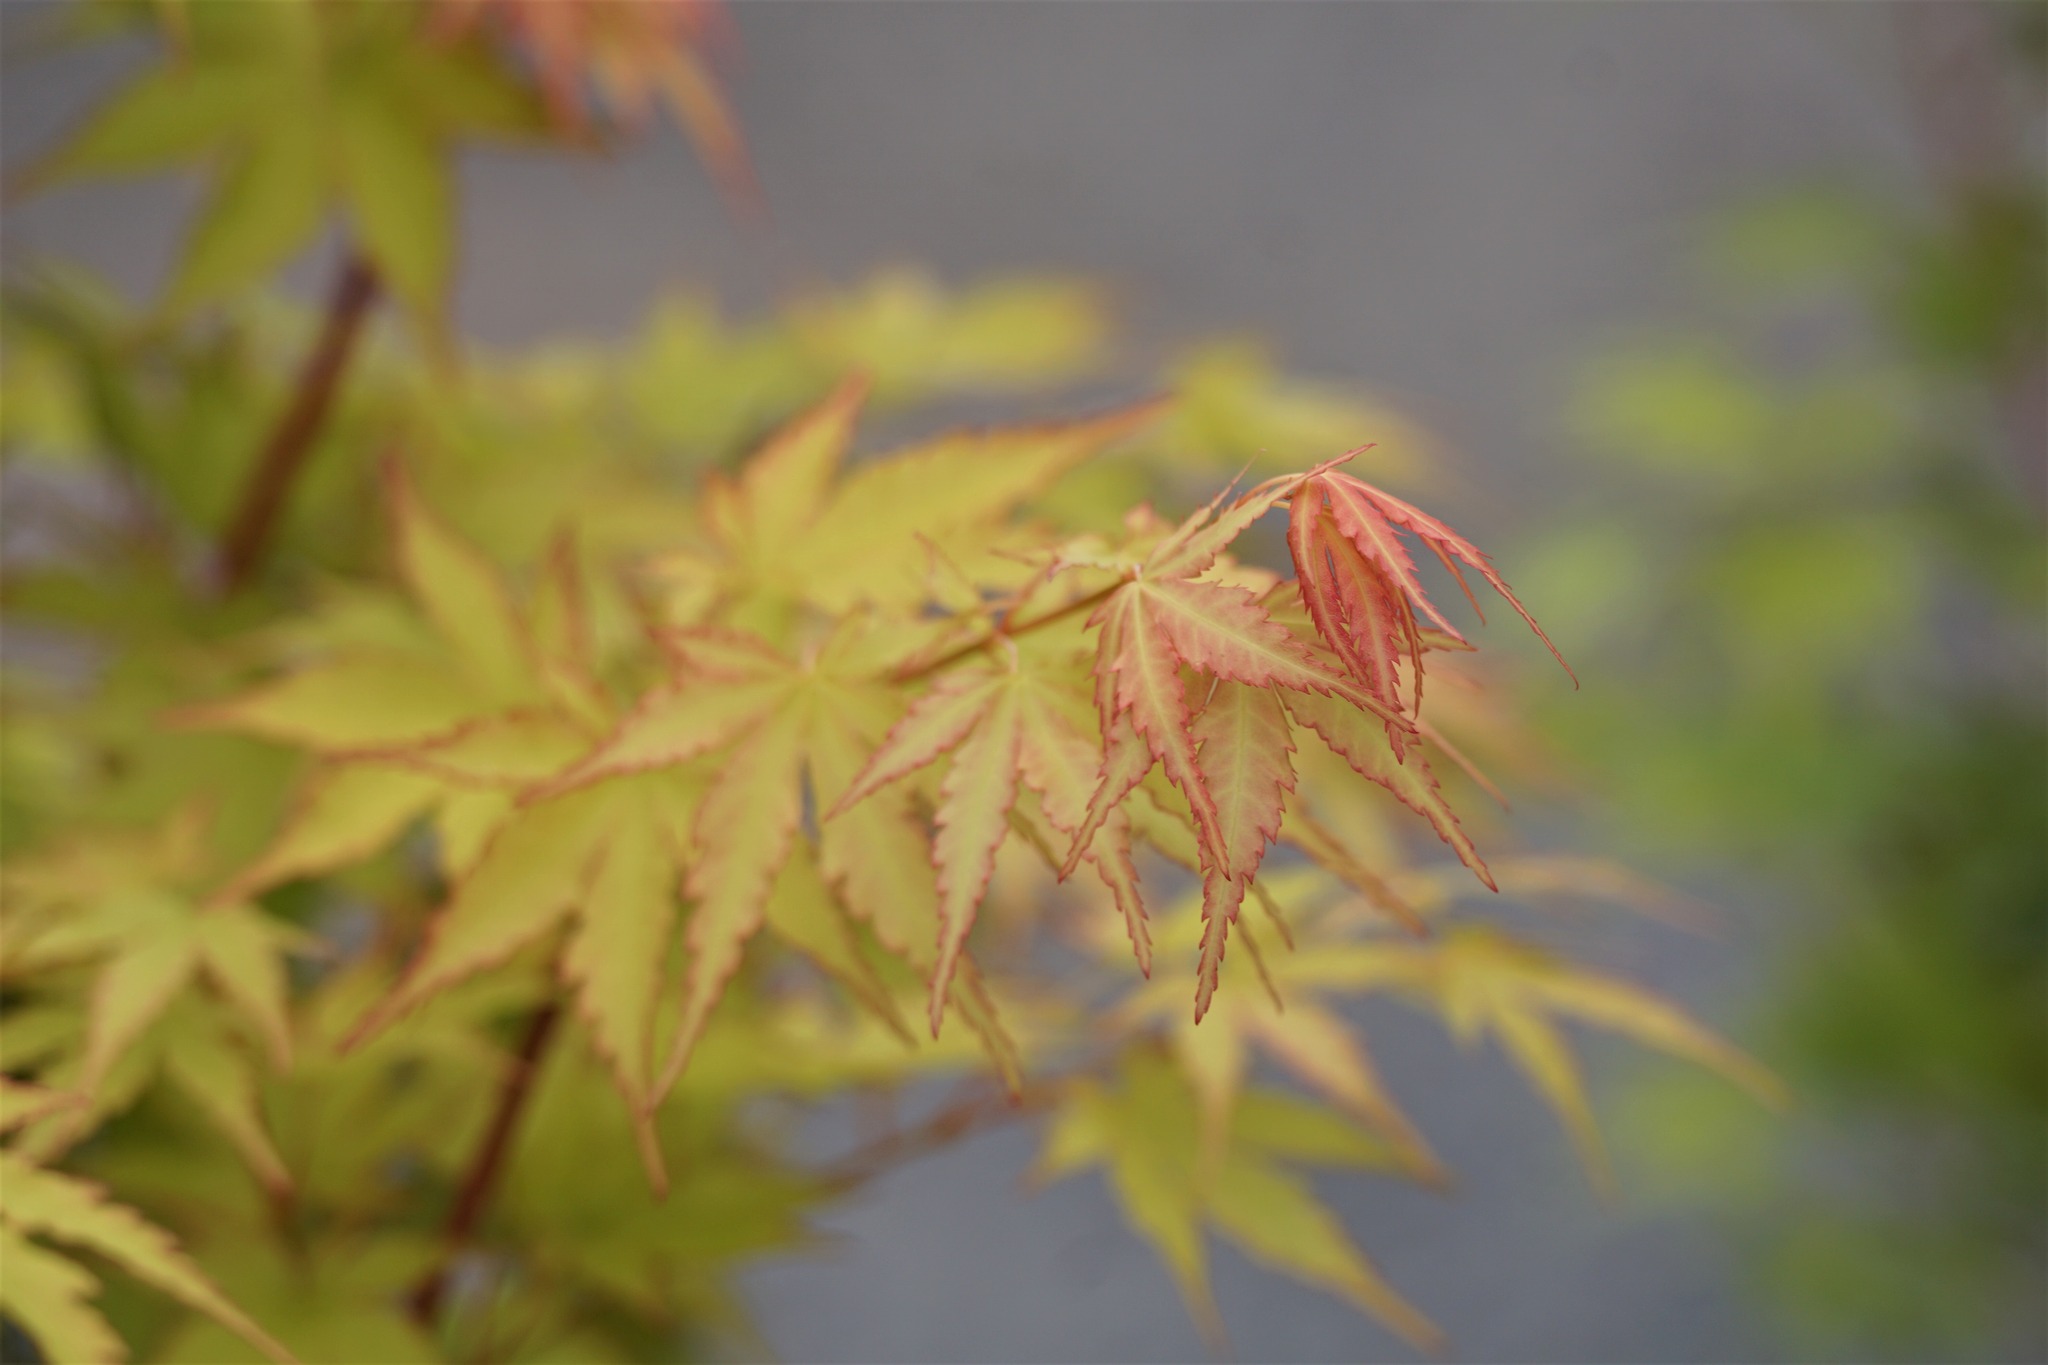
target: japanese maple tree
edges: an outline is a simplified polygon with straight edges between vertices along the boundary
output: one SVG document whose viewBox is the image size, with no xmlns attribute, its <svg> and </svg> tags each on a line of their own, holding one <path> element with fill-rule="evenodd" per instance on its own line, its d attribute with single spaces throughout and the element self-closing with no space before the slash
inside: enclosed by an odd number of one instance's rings
<svg viewBox="0 0 2048 1365">
<path fill-rule="evenodd" d="M 950 391 L 1027 388 L 1088 365 L 1093 316 L 1053 287 L 948 299 L 918 285 L 814 301 L 751 333 L 672 307 L 636 342 L 573 362 L 457 354 L 444 303 L 456 235 L 448 156 L 475 135 L 598 145 L 667 102 L 740 203 L 753 183 L 709 64 L 722 15 L 703 2 L 163 3 L 164 55 L 26 180 L 204 162 L 217 180 L 151 327 L 72 282 L 24 282 L 13 292 L 5 414 L 11 460 L 78 455 L 135 495 L 83 555 L 15 571 L 7 618 L 89 641 L 108 664 L 89 682 L 11 675 L 0 1052 L 0 1310 L 51 1358 L 499 1359 L 660 1357 L 679 1331 L 740 1330 L 727 1276 L 741 1259 L 800 1242 L 805 1211 L 982 1124 L 1045 1118 L 1044 1177 L 1095 1165 L 1212 1334 L 1204 1230 L 1347 1299 L 1414 1344 L 1436 1346 L 1439 1329 L 1389 1285 L 1297 1169 L 1320 1164 L 1439 1184 L 1444 1167 L 1384 1085 L 1342 1002 L 1383 991 L 1501 1043 L 1559 1113 L 1599 1181 L 1606 1162 L 1560 1018 L 1619 1031 L 1774 1095 L 1764 1071 L 1658 998 L 1464 915 L 1465 891 L 1647 896 L 1603 864 L 1480 852 L 1445 783 L 1491 788 L 1456 741 L 1463 729 L 1514 764 L 1513 730 L 1467 662 L 1473 646 L 1425 591 L 1415 551 L 1477 576 L 1536 628 L 1488 557 L 1436 517 L 1376 486 L 1369 424 L 1269 377 L 1227 381 L 1275 445 L 1252 481 L 1177 519 L 1150 510 L 1191 462 L 1242 459 L 1181 393 L 1048 423 L 932 432 L 879 455 L 861 451 L 864 412 Z M 962 1088 L 934 1112 L 821 1167 L 758 1122 L 763 1102 L 890 1094 L 951 1074 Z M 301 367 L 279 370 L 275 314 L 243 307 L 247 289 L 339 212 L 350 245 Z M 1261 521 L 1285 536 L 1290 575 L 1236 552 Z M 94 1306 L 101 1261 L 159 1293 Z M 372 326 L 383 293 L 403 306 L 405 334 Z M 1277 1061 L 1289 1084 L 1253 1079 L 1255 1052 Z"/>
</svg>

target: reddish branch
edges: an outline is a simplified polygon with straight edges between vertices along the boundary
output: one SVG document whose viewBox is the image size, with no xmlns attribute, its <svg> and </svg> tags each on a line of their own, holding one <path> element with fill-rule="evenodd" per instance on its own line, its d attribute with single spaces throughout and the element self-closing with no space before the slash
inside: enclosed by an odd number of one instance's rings
<svg viewBox="0 0 2048 1365">
<path fill-rule="evenodd" d="M 990 646 L 999 640 L 1018 636 L 1095 607 L 1125 585 L 1121 580 L 1096 592 L 1029 620 L 1017 621 L 1007 617 L 991 632 L 924 663 L 897 673 L 894 680 L 900 683 L 920 679 Z"/>
<path fill-rule="evenodd" d="M 260 452 L 220 547 L 219 575 L 223 591 L 231 593 L 245 585 L 262 560 L 290 492 L 322 428 L 378 290 L 376 275 L 364 258 L 350 254 L 333 286 L 319 338 L 301 369 L 290 400 Z"/>
<path fill-rule="evenodd" d="M 431 1327 L 445 1296 L 450 1260 L 469 1243 L 501 1177 L 513 1134 L 528 1100 L 542 1058 L 560 1020 L 560 1007 L 552 1002 L 539 1008 L 530 1018 L 516 1056 L 502 1081 L 496 1106 L 482 1140 L 472 1158 L 443 1229 L 447 1257 L 418 1283 L 409 1297 L 410 1317 L 421 1327 Z"/>
<path fill-rule="evenodd" d="M 828 1188 L 840 1190 L 857 1187 L 907 1161 L 949 1145 L 974 1132 L 1023 1119 L 1049 1106 L 1057 1094 L 1049 1088 L 1030 1088 L 1014 1096 L 1001 1091 L 973 1093 L 943 1108 L 913 1127 L 892 1132 L 863 1145 L 831 1164 L 821 1173 Z"/>
</svg>

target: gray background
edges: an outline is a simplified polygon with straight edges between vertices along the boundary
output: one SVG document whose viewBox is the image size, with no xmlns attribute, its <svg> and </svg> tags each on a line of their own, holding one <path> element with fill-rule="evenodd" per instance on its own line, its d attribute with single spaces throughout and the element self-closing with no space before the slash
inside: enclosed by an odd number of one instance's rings
<svg viewBox="0 0 2048 1365">
<path fill-rule="evenodd" d="M 1878 5 L 1876 4 L 741 3 L 736 100 L 776 221 L 769 234 L 733 225 L 679 138 L 664 130 L 606 163 L 492 154 L 467 164 L 460 315 L 470 333 L 494 342 L 625 331 L 664 286 L 707 286 L 744 311 L 811 281 L 850 282 L 880 264 L 917 261 L 956 283 L 1018 270 L 1068 270 L 1109 280 L 1140 350 L 1226 329 L 1269 337 L 1297 370 L 1385 393 L 1443 437 L 1470 477 L 1454 523 L 1508 541 L 1565 499 L 1557 415 L 1562 384 L 1590 345 L 1686 306 L 1683 262 L 1695 214 L 1742 192 L 1820 173 L 1904 186 L 1916 176 L 1895 73 L 1894 10 Z M 1738 1288 L 1737 1261 L 1696 1217 L 1597 1205 L 1553 1124 L 1496 1057 L 1461 1057 L 1428 1025 L 1371 1009 L 1362 1014 L 1395 1088 L 1462 1179 L 1451 1199 L 1356 1180 L 1323 1187 L 1393 1280 L 1453 1333 L 1457 1357 L 1470 1360 L 1725 1360 L 1769 1358 L 1774 1348 Z M 829 1254 L 763 1267 L 748 1282 L 769 1342 L 789 1360 L 1176 1360 L 1205 1356 L 1162 1268 L 1127 1232 L 1093 1176 L 1029 1197 L 1015 1187 L 1033 1144 L 1021 1130 L 989 1136 L 904 1171 L 829 1220 L 840 1240 Z M 176 247 L 189 187 L 144 182 L 74 188 L 12 209 L 4 225 L 9 270 L 47 254 L 86 260 L 141 296 L 153 289 Z M 1408 1358 L 1407 1348 L 1346 1307 L 1217 1249 L 1218 1299 L 1244 1359 Z M 8 3 L 0 152 L 9 166 L 48 141 L 125 69 L 120 53 L 25 61 L 20 36 L 42 6 Z M 1758 913 L 1717 942 L 1634 934 L 1620 947 L 1628 969 L 1732 1027 L 1762 944 Z M 1635 1059 L 1595 1046 L 1602 1089 Z M 291 276 L 304 289 L 323 275 L 312 260 Z"/>
</svg>

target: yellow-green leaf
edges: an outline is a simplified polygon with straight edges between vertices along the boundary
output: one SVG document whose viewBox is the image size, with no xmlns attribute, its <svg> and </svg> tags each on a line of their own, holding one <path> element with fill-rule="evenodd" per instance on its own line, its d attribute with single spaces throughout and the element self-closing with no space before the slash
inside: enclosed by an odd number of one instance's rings
<svg viewBox="0 0 2048 1365">
<path fill-rule="evenodd" d="M 199 949 L 188 913 L 166 914 L 122 942 L 115 955 L 101 969 L 93 985 L 89 1015 L 85 1084 L 92 1087 L 163 1011 L 188 982 L 199 961 Z"/>
<path fill-rule="evenodd" d="M 934 1036 L 938 1034 L 955 967 L 993 870 L 996 850 L 1008 828 L 1009 813 L 1016 799 L 1021 732 L 1017 685 L 1012 681 L 999 688 L 982 721 L 959 746 L 941 786 L 931 854 L 937 869 L 940 932 L 938 952 L 932 973 L 929 1015 Z"/>
<path fill-rule="evenodd" d="M 300 788 L 285 823 L 262 854 L 217 893 L 216 901 L 239 901 L 280 883 L 360 862 L 388 844 L 431 806 L 442 784 L 424 773 L 389 763 L 362 762 L 328 765 L 317 770 Z"/>
<path fill-rule="evenodd" d="M 645 780 L 610 795 L 600 851 L 563 957 L 563 974 L 576 990 L 577 1007 L 601 1055 L 612 1068 L 629 1106 L 644 1110 L 651 1105 L 654 1076 L 654 1019 L 675 916 L 679 884 L 676 851 L 669 847 L 663 822 L 655 806 L 662 794 Z"/>
<path fill-rule="evenodd" d="M 825 884 L 809 851 L 800 844 L 778 877 L 766 904 L 765 917 L 770 929 L 840 983 L 863 1006 L 908 1043 L 911 1037 L 889 992 L 862 952 L 857 932 Z"/>
<path fill-rule="evenodd" d="M 228 999 L 254 1024 L 278 1067 L 288 1066 L 291 1055 L 291 1027 L 287 1008 L 288 980 L 281 955 L 287 941 L 297 935 L 250 905 L 228 905 L 205 910 L 196 917 L 193 927 L 207 975 Z"/>
<path fill-rule="evenodd" d="M 328 191 L 326 158 L 313 131 L 297 119 L 271 118 L 253 128 L 247 144 L 231 161 L 191 227 L 180 262 L 167 290 L 166 305 L 176 310 L 224 296 L 268 274 L 309 242 L 321 221 Z"/>
<path fill-rule="evenodd" d="M 451 734 L 475 716 L 478 702 L 470 688 L 443 665 L 416 656 L 359 654 L 324 661 L 235 697 L 181 711 L 175 719 L 187 726 L 238 731 L 327 754 L 341 755 L 391 750 Z"/>
<path fill-rule="evenodd" d="M 790 850 L 801 813 L 802 741 L 805 720 L 800 707 L 788 706 L 776 713 L 734 750 L 701 804 L 694 833 L 695 856 L 686 887 L 694 905 L 685 934 L 690 956 L 685 972 L 682 1020 L 656 1090 L 665 1092 L 682 1070 L 727 982 L 738 967 L 744 946 L 760 926 L 767 895 Z"/>
<path fill-rule="evenodd" d="M 1441 1331 L 1394 1290 L 1352 1242 L 1339 1223 L 1301 1182 L 1266 1164 L 1240 1156 L 1225 1162 L 1210 1193 L 1209 1212 L 1224 1233 L 1265 1264 L 1336 1292 L 1422 1350 L 1436 1352 L 1445 1346 Z"/>
<path fill-rule="evenodd" d="M 19 1233 L 46 1237 L 88 1249 L 111 1260 L 132 1275 L 232 1329 L 277 1361 L 292 1362 L 292 1355 L 231 1303 L 180 1250 L 172 1237 L 123 1205 L 107 1202 L 102 1191 L 94 1185 L 33 1166 L 12 1151 L 0 1150 L 0 1220 Z"/>
<path fill-rule="evenodd" d="M 43 1360 L 88 1365 L 108 1365 L 128 1359 L 127 1346 L 89 1302 L 98 1293 L 100 1285 L 83 1267 L 32 1243 L 5 1226 L 0 1229 L 0 1309 L 26 1332 Z"/>
<path fill-rule="evenodd" d="M 343 185 L 358 234 L 380 274 L 432 335 L 439 332 L 445 293 L 454 256 L 456 205 L 446 151 L 423 122 L 387 101 L 367 94 L 341 100 L 335 132 Z"/>
<path fill-rule="evenodd" d="M 577 792 L 529 807 L 499 829 L 466 879 L 457 885 L 428 928 L 425 942 L 398 985 L 366 1013 L 350 1033 L 348 1044 L 354 1046 L 441 990 L 478 971 L 502 962 L 561 922 L 584 892 L 597 840 L 605 833 L 599 821 L 606 805 L 601 792 Z"/>
<path fill-rule="evenodd" d="M 399 570 L 420 606 L 477 684 L 494 697 L 507 702 L 538 700 L 533 653 L 501 575 L 480 552 L 453 532 L 420 501 L 403 467 L 394 460 L 385 465 L 385 481 Z"/>
</svg>

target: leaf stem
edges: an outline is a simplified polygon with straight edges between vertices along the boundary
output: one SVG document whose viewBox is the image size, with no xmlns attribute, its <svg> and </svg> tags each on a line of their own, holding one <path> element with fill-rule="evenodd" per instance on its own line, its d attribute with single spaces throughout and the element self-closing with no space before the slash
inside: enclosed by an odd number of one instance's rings
<svg viewBox="0 0 2048 1365">
<path fill-rule="evenodd" d="M 514 1061 L 501 1082 L 496 1107 L 445 1221 L 443 1232 L 447 1248 L 445 1258 L 422 1278 L 407 1298 L 411 1320 L 423 1328 L 431 1326 L 445 1296 L 450 1262 L 469 1242 L 502 1174 L 512 1137 L 529 1096 L 542 1059 L 560 1021 L 560 1004 L 552 1001 L 539 1007 L 529 1018 Z"/>
<path fill-rule="evenodd" d="M 1030 632 L 1094 607 L 1125 586 L 1125 580 L 1120 580 L 1097 591 L 1030 620 L 1013 624 L 1009 618 L 985 635 L 913 668 L 893 675 L 893 680 L 900 683 L 918 680 L 973 654 L 997 642 Z"/>
<path fill-rule="evenodd" d="M 224 594 L 232 594 L 247 584 L 268 548 L 288 496 L 322 428 L 379 289 L 375 271 L 361 255 L 350 252 L 331 290 L 320 334 L 301 367 L 291 397 L 259 452 L 220 547 L 218 579 Z"/>
</svg>

